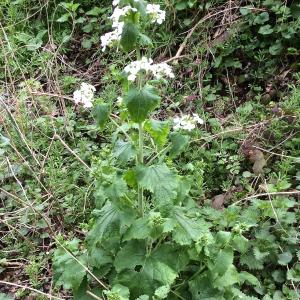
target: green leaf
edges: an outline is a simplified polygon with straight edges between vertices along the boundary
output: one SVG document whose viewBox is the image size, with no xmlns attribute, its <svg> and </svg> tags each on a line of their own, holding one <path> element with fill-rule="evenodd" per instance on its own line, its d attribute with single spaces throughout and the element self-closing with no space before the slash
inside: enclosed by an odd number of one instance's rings
<svg viewBox="0 0 300 300">
<path fill-rule="evenodd" d="M 93 243 L 99 241 L 101 241 L 103 235 L 111 224 L 117 221 L 119 216 L 118 217 L 118 212 L 116 208 L 112 203 L 108 201 L 105 205 L 100 211 L 96 222 L 92 229 L 87 236 L 88 242 Z"/>
<path fill-rule="evenodd" d="M 63 14 L 60 18 L 59 17 L 56 21 L 56 22 L 63 23 L 67 21 L 68 21 L 68 20 L 70 16 L 70 14 L 68 13 Z"/>
<path fill-rule="evenodd" d="M 125 181 L 122 177 L 118 176 L 115 176 L 111 184 L 107 185 L 104 186 L 104 191 L 106 196 L 114 203 L 119 199 L 126 194 L 126 193 L 128 189 L 127 185 Z"/>
<path fill-rule="evenodd" d="M 268 35 L 272 33 L 273 33 L 273 29 L 272 29 L 271 25 L 267 24 L 268 25 L 261 26 L 258 32 L 259 33 L 263 35 Z"/>
<path fill-rule="evenodd" d="M 92 9 L 86 12 L 86 15 L 94 16 L 98 16 L 99 15 L 103 12 L 103 8 L 97 7 L 93 7 Z"/>
<path fill-rule="evenodd" d="M 173 158 L 177 156 L 183 152 L 187 146 L 189 142 L 189 137 L 181 134 L 177 132 L 175 132 L 170 135 L 171 144 L 171 148 L 169 154 L 170 157 Z"/>
<path fill-rule="evenodd" d="M 114 264 L 115 268 L 118 273 L 122 271 L 123 270 L 129 269 L 133 269 L 138 265 L 143 265 L 145 261 L 146 251 L 145 241 L 141 241 L 133 240 L 126 244 L 118 253 L 115 259 Z"/>
<path fill-rule="evenodd" d="M 198 241 L 208 232 L 209 226 L 203 219 L 188 216 L 185 209 L 181 207 L 174 207 L 172 214 L 173 219 L 177 221 L 177 226 L 173 229 L 172 236 L 177 243 L 181 245 L 188 245 L 192 243 L 192 241 Z"/>
<path fill-rule="evenodd" d="M 97 124 L 100 128 L 102 130 L 109 117 L 110 111 L 110 107 L 108 104 L 100 103 L 96 103 L 93 109 L 93 116 Z"/>
<path fill-rule="evenodd" d="M 129 297 L 130 293 L 128 287 L 124 286 L 120 284 L 115 284 L 110 291 L 104 291 L 104 292 L 106 295 L 108 300 L 129 300 Z"/>
<path fill-rule="evenodd" d="M 243 15 L 247 15 L 251 13 L 251 10 L 247 7 L 241 7 L 240 9 L 240 13 Z"/>
<path fill-rule="evenodd" d="M 220 275 L 221 276 L 223 276 L 230 266 L 232 265 L 234 256 L 233 253 L 233 249 L 229 247 L 223 249 L 221 249 L 218 254 L 216 258 L 215 264 L 212 270 L 212 271 L 214 274 L 216 273 Z"/>
<path fill-rule="evenodd" d="M 114 157 L 118 158 L 121 162 L 122 163 L 126 163 L 132 159 L 136 156 L 136 151 L 134 147 L 130 141 L 128 141 L 118 140 L 115 145 L 113 153 L 114 155 Z"/>
<path fill-rule="evenodd" d="M 158 299 L 163 299 L 167 298 L 168 295 L 170 291 L 170 286 L 166 285 L 162 286 L 155 290 L 155 293 L 154 293 L 157 298 L 158 296 Z"/>
<path fill-rule="evenodd" d="M 130 22 L 126 22 L 123 28 L 121 39 L 120 43 L 124 50 L 128 52 L 134 49 L 139 36 L 139 31 L 136 25 Z"/>
<path fill-rule="evenodd" d="M 152 41 L 147 35 L 140 33 L 139 32 L 139 37 L 140 45 L 143 46 L 153 47 L 153 45 Z"/>
<path fill-rule="evenodd" d="M 220 288 L 222 288 L 232 286 L 236 283 L 239 283 L 239 274 L 234 266 L 231 264 L 224 274 L 223 275 L 223 276 L 217 278 L 214 282 L 214 286 Z"/>
<path fill-rule="evenodd" d="M 147 217 L 143 217 L 134 221 L 134 222 L 125 234 L 124 237 L 124 241 L 126 241 L 134 239 L 145 239 L 150 236 L 151 232 L 151 228 L 148 225 L 148 219 Z"/>
<path fill-rule="evenodd" d="M 144 121 L 148 116 L 148 114 L 156 108 L 160 101 L 160 98 L 158 94 L 156 89 L 151 86 L 146 86 L 139 90 L 135 88 L 131 88 L 128 93 L 124 99 L 124 103 L 125 103 L 131 117 L 133 121 L 139 123 Z"/>
<path fill-rule="evenodd" d="M 215 288 L 212 284 L 213 281 L 208 272 L 205 273 L 197 276 L 192 280 L 189 281 L 189 289 L 192 295 L 192 299 L 211 300 L 222 299 L 222 293 Z"/>
<path fill-rule="evenodd" d="M 152 119 L 148 120 L 147 120 L 144 127 L 145 129 L 151 136 L 155 142 L 159 147 L 163 147 L 167 141 L 167 139 L 169 132 L 170 128 L 169 123 L 168 121 L 160 121 Z"/>
<path fill-rule="evenodd" d="M 270 46 L 269 50 L 270 54 L 275 56 L 280 54 L 283 50 L 283 44 L 282 46 L 281 41 L 280 43 L 279 41 L 274 44 L 275 45 Z"/>
<path fill-rule="evenodd" d="M 86 39 L 86 38 L 82 40 L 81 44 L 84 49 L 90 49 L 92 46 L 92 41 L 93 43 L 92 39 Z"/>
<path fill-rule="evenodd" d="M 107 263 L 112 263 L 112 257 L 103 249 L 96 245 L 92 247 L 88 258 L 89 264 L 94 267 L 99 268 L 104 265 L 109 264 Z"/>
<path fill-rule="evenodd" d="M 283 253 L 278 255 L 278 263 L 281 265 L 286 265 L 291 261 L 293 257 L 290 251 L 285 251 L 287 252 L 283 252 Z"/>
<path fill-rule="evenodd" d="M 239 273 L 240 281 L 242 283 L 244 283 L 246 281 L 252 285 L 255 286 L 260 286 L 260 283 L 257 278 L 253 275 L 245 271 L 243 271 Z"/>
<path fill-rule="evenodd" d="M 156 164 L 158 165 L 145 166 L 141 166 L 143 165 L 137 167 L 137 175 L 138 183 L 144 188 L 148 190 L 153 193 L 156 200 L 158 204 L 165 204 L 176 197 L 177 194 L 176 191 L 178 184 L 177 178 L 165 164 Z"/>
<path fill-rule="evenodd" d="M 0 300 L 12 300 L 14 299 L 10 297 L 10 296 L 3 293 L 0 293 Z"/>
<path fill-rule="evenodd" d="M 269 20 L 269 16 L 268 12 L 262 12 L 262 13 L 255 17 L 254 22 L 254 24 L 263 24 Z"/>
<path fill-rule="evenodd" d="M 54 253 L 53 263 L 53 267 L 55 271 L 55 277 L 56 285 L 62 285 L 66 289 L 78 289 L 86 274 L 86 270 L 75 260 L 71 254 L 61 247 L 56 249 Z M 86 262 L 86 256 L 82 255 L 78 256 L 78 252 L 77 247 L 78 249 L 79 240 L 75 239 L 70 242 L 68 247 L 76 258 L 79 262 L 80 261 L 84 266 Z"/>
<path fill-rule="evenodd" d="M 234 249 L 235 249 L 241 253 L 245 253 L 248 250 L 249 246 L 249 240 L 247 239 L 243 236 L 237 235 L 239 236 L 235 236 L 232 241 Z"/>
</svg>

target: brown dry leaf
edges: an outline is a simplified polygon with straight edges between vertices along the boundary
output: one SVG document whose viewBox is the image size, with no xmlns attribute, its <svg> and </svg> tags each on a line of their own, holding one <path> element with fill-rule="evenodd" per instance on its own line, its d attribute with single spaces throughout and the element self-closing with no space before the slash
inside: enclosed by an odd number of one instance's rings
<svg viewBox="0 0 300 300">
<path fill-rule="evenodd" d="M 224 203 L 226 199 L 226 194 L 221 194 L 214 196 L 212 203 L 212 207 L 215 209 L 220 210 L 224 209 Z"/>
<path fill-rule="evenodd" d="M 266 160 L 265 160 L 263 152 L 257 149 L 255 149 L 250 151 L 249 152 L 249 157 L 250 161 L 254 162 L 253 166 L 252 168 L 255 175 L 259 175 L 262 174 L 263 170 L 263 168 L 266 164 Z"/>
</svg>

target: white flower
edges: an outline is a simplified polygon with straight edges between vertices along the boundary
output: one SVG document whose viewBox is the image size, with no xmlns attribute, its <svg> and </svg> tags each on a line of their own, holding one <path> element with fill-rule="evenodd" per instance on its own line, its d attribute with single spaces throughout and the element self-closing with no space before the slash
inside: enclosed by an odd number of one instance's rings
<svg viewBox="0 0 300 300">
<path fill-rule="evenodd" d="M 198 122 L 196 123 L 203 125 L 201 124 L 205 124 L 204 123 L 203 119 L 200 118 L 198 114 L 194 113 L 193 114 L 193 118 L 195 122 Z"/>
<path fill-rule="evenodd" d="M 76 105 L 77 104 L 82 103 L 85 108 L 89 108 L 92 107 L 92 102 L 94 97 L 94 93 L 96 90 L 96 88 L 94 86 L 83 82 L 81 85 L 79 90 L 74 91 L 73 95 L 73 99 Z"/>
<path fill-rule="evenodd" d="M 136 12 L 137 10 L 137 9 L 132 7 L 128 5 L 129 6 L 121 7 L 123 8 L 116 7 L 113 12 L 113 14 L 109 17 L 113 22 L 112 26 L 113 28 L 117 28 L 119 23 L 120 18 L 127 15 L 130 12 Z"/>
<path fill-rule="evenodd" d="M 116 102 L 118 106 L 121 106 L 123 102 L 123 98 L 121 97 L 117 97 L 117 101 Z"/>
<path fill-rule="evenodd" d="M 171 67 L 168 64 L 164 63 L 157 64 L 153 64 L 153 60 L 145 57 L 141 57 L 143 58 L 140 60 L 131 62 L 130 64 L 125 67 L 124 72 L 127 73 L 127 77 L 129 81 L 135 81 L 137 75 L 140 71 L 144 71 L 147 73 L 152 73 L 152 74 L 156 79 L 160 79 L 165 76 L 165 77 L 174 78 L 174 74 Z"/>
<path fill-rule="evenodd" d="M 100 37 L 101 41 L 102 51 L 104 52 L 108 46 L 110 46 L 115 42 L 116 42 L 120 41 L 123 29 L 124 23 L 125 22 L 119 22 L 118 24 L 118 28 L 117 26 L 114 31 L 107 33 Z"/>
<path fill-rule="evenodd" d="M 120 0 L 113 0 L 112 4 L 113 6 L 117 6 L 119 4 Z"/>
<path fill-rule="evenodd" d="M 147 4 L 146 9 L 147 14 L 149 14 L 151 19 L 152 19 L 152 23 L 155 23 L 162 24 L 165 19 L 166 15 L 166 12 L 160 9 L 160 5 L 156 4 Z"/>
<path fill-rule="evenodd" d="M 173 128 L 174 130 L 178 130 L 181 129 L 190 131 L 196 128 L 197 122 L 198 124 L 202 124 L 205 122 L 197 115 L 199 114 L 193 114 L 192 116 L 188 115 L 184 115 L 181 117 L 175 117 L 173 120 L 173 124 L 174 122 Z"/>
<path fill-rule="evenodd" d="M 158 63 L 160 64 L 156 64 L 152 65 L 151 70 L 154 76 L 154 77 L 158 79 L 163 77 L 164 76 L 171 78 L 174 78 L 175 76 L 173 72 L 171 67 L 166 63 Z"/>
</svg>

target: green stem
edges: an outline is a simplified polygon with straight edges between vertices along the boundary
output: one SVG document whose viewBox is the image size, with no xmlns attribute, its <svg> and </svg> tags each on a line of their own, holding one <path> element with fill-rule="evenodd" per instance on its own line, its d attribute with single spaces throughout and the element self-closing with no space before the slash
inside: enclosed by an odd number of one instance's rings
<svg viewBox="0 0 300 300">
<path fill-rule="evenodd" d="M 139 140 L 138 157 L 138 164 L 143 164 L 143 126 L 143 122 L 139 123 Z M 143 216 L 144 210 L 143 189 L 139 184 L 138 187 L 138 202 L 140 214 Z"/>
</svg>

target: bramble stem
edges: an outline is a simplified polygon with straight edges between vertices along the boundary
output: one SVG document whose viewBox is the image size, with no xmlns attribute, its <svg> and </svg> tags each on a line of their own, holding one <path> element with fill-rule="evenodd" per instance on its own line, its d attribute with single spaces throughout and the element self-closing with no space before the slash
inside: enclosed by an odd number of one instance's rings
<svg viewBox="0 0 300 300">
<path fill-rule="evenodd" d="M 139 140 L 138 157 L 138 164 L 143 164 L 143 122 L 139 123 Z M 143 189 L 139 184 L 138 187 L 138 202 L 140 214 L 143 216 L 144 210 Z"/>
</svg>

